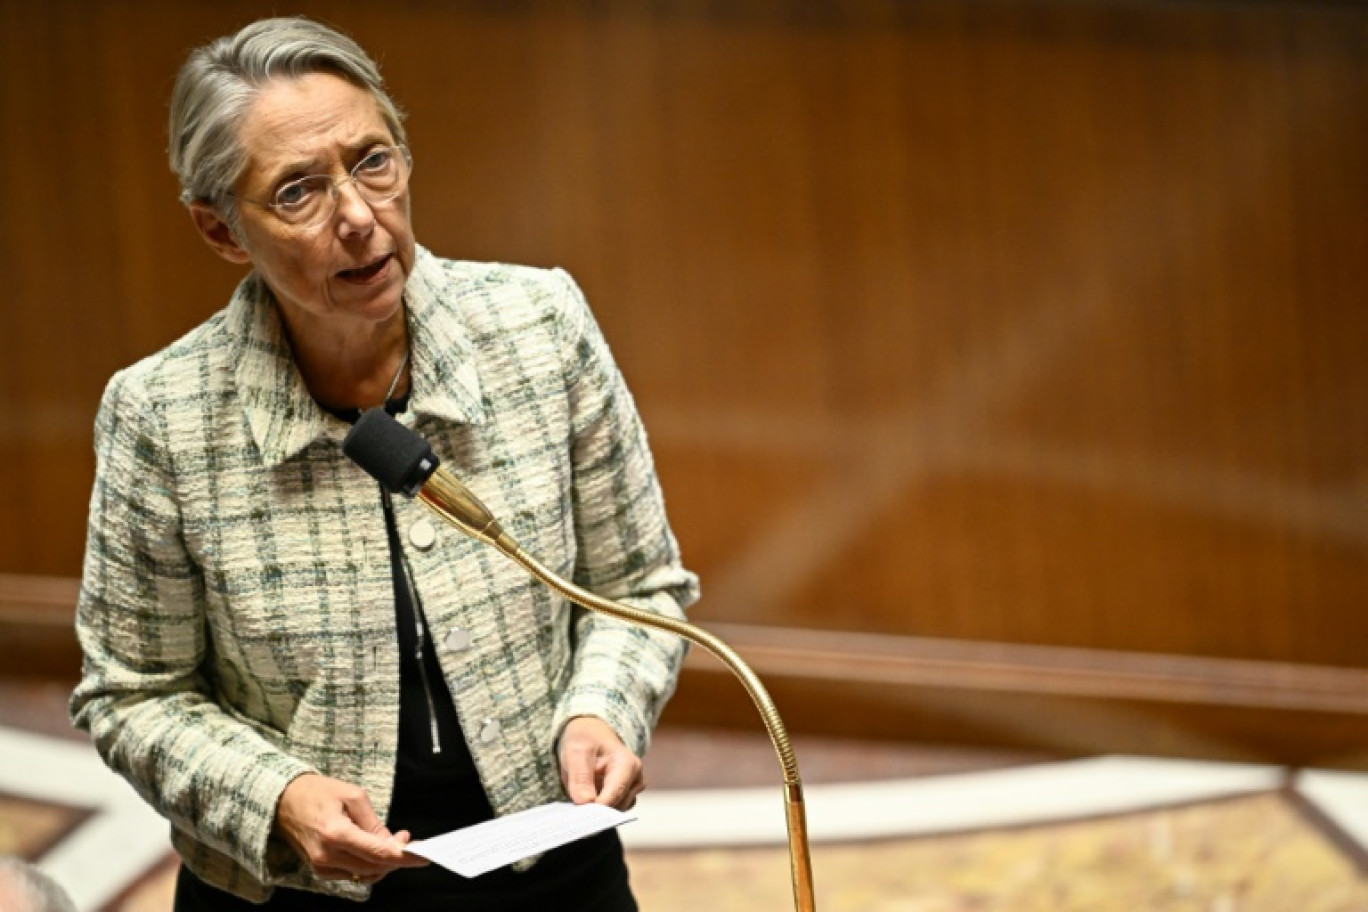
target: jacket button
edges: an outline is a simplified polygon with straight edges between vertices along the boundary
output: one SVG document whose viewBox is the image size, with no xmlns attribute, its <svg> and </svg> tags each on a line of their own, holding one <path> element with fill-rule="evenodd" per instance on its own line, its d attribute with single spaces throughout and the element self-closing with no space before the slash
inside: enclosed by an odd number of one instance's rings
<svg viewBox="0 0 1368 912">
<path fill-rule="evenodd" d="M 501 728 L 498 722 L 493 719 L 485 719 L 479 733 L 479 738 L 482 743 L 487 744 L 491 744 L 500 738 Z"/>
<path fill-rule="evenodd" d="M 414 522 L 409 528 L 409 537 L 412 544 L 421 551 L 429 551 L 436 542 L 436 530 L 432 522 L 428 518 L 424 517 Z"/>
<path fill-rule="evenodd" d="M 446 635 L 444 641 L 444 645 L 447 650 L 453 652 L 459 652 L 464 651 L 470 648 L 472 641 L 472 637 L 469 631 L 458 627 L 450 629 Z"/>
</svg>

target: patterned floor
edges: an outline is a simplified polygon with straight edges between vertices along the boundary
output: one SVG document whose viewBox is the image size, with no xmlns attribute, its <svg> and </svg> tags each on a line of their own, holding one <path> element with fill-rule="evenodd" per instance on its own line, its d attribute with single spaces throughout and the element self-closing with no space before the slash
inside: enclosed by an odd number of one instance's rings
<svg viewBox="0 0 1368 912">
<path fill-rule="evenodd" d="M 1051 758 L 916 746 L 799 739 L 797 749 L 804 767 L 819 910 L 826 912 L 1031 912 L 1174 910 L 1178 912 L 1368 912 L 1368 778 L 1361 774 L 1129 758 Z M 666 730 L 647 761 L 651 788 L 638 808 L 639 819 L 622 830 L 643 912 L 773 910 L 793 908 L 773 753 L 762 737 Z M 104 772 L 87 745 L 64 727 L 57 693 L 12 690 L 0 684 L 0 851 L 34 859 L 63 882 L 88 912 L 167 912 L 175 866 L 161 825 L 122 782 Z"/>
<path fill-rule="evenodd" d="M 1368 909 L 1368 885 L 1343 855 L 1302 819 L 1278 794 L 1265 794 L 1201 805 L 1049 826 L 984 831 L 946 837 L 821 846 L 814 853 L 819 908 L 828 912 L 1099 912 L 1103 910 L 1191 910 L 1195 912 L 1235 912 L 1239 910 L 1325 912 Z M 633 859 L 633 873 L 644 909 L 671 912 L 693 909 L 748 910 L 788 908 L 787 857 L 781 849 L 752 849 L 640 854 Z"/>
</svg>

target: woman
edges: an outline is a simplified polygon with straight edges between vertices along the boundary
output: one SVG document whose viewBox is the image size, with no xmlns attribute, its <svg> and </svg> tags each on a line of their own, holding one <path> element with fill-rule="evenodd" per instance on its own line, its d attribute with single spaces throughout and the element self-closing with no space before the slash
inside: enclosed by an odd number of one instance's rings
<svg viewBox="0 0 1368 912">
<path fill-rule="evenodd" d="M 410 154 L 400 118 L 372 61 L 349 38 L 302 18 L 259 22 L 190 54 L 173 91 L 169 153 L 195 226 L 214 252 L 251 270 L 225 309 L 170 347 L 115 375 L 107 388 L 96 424 L 97 472 L 77 625 L 86 660 L 71 712 L 107 761 L 168 819 L 182 861 L 176 909 L 353 908 L 358 900 L 380 908 L 635 910 L 615 832 L 468 881 L 403 853 L 405 842 L 558 799 L 630 807 L 643 786 L 640 757 L 677 676 L 683 644 L 573 608 L 493 552 L 432 522 L 418 504 L 391 500 L 339 451 L 358 409 L 382 404 L 428 440 L 532 554 L 604 595 L 677 617 L 697 596 L 696 579 L 682 568 L 634 405 L 579 291 L 564 272 L 441 260 L 416 244 L 410 219 Z"/>
</svg>

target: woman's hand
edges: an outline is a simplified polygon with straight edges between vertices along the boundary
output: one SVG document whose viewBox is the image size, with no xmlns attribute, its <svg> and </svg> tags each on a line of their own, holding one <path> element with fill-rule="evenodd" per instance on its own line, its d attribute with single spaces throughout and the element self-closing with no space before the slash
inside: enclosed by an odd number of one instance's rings
<svg viewBox="0 0 1368 912">
<path fill-rule="evenodd" d="M 422 866 L 428 863 L 425 859 L 405 854 L 402 848 L 411 840 L 406 830 L 392 835 L 377 816 L 364 790 L 343 781 L 312 773 L 296 777 L 281 794 L 276 813 L 276 829 L 319 878 L 371 884 L 397 868 Z"/>
<path fill-rule="evenodd" d="M 569 720 L 560 737 L 558 755 L 562 782 L 569 798 L 576 804 L 595 802 L 611 806 L 624 811 L 633 807 L 638 796 L 645 788 L 642 762 L 621 740 L 609 725 L 598 717 L 582 716 Z"/>
</svg>

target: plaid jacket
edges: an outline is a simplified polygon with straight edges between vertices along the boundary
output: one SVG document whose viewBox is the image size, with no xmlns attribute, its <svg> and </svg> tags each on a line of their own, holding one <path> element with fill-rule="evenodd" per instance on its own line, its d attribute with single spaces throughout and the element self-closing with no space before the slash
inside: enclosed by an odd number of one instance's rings
<svg viewBox="0 0 1368 912">
<path fill-rule="evenodd" d="M 163 351 L 113 376 L 96 419 L 97 468 L 76 626 L 86 661 L 70 706 L 76 725 L 89 731 L 101 756 L 171 822 L 173 842 L 190 868 L 211 884 L 259 901 L 278 883 L 362 898 L 368 888 L 315 879 L 272 829 L 277 799 L 289 780 L 309 770 L 365 787 L 381 819 L 388 811 L 397 750 L 398 658 L 388 545 L 378 485 L 340 453 L 347 426 L 315 405 L 293 363 L 278 317 L 260 280 L 249 275 L 226 309 Z M 442 462 L 484 500 L 512 536 L 550 567 L 601 594 L 677 617 L 697 596 L 696 578 L 682 568 L 636 408 L 578 289 L 564 272 L 441 260 L 420 248 L 405 293 L 412 357 L 412 396 L 403 421 L 429 440 Z M 638 754 L 674 685 L 685 647 L 673 639 L 575 609 L 496 552 L 437 522 L 437 543 L 424 551 L 404 532 L 429 515 L 420 503 L 395 499 L 406 555 L 474 760 L 495 813 L 506 814 L 563 797 L 552 746 L 565 721 L 579 714 L 602 716 Z"/>
</svg>

